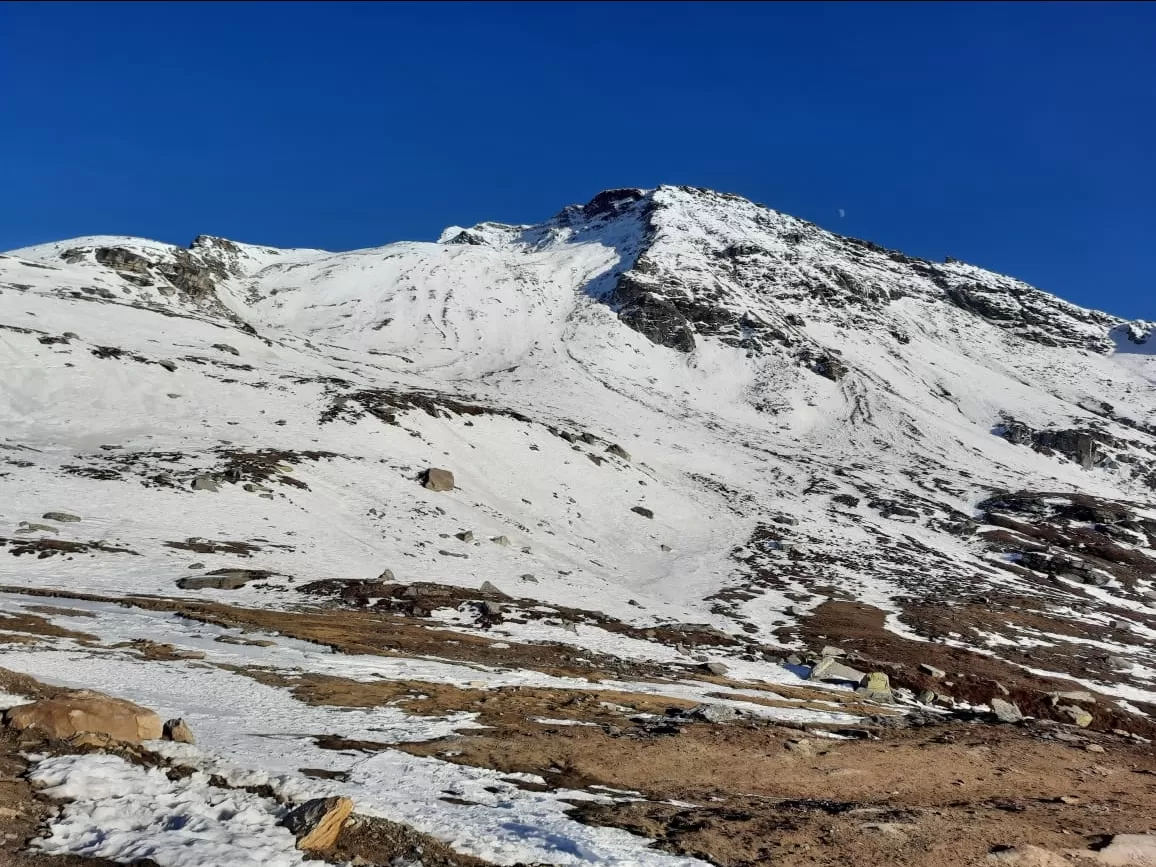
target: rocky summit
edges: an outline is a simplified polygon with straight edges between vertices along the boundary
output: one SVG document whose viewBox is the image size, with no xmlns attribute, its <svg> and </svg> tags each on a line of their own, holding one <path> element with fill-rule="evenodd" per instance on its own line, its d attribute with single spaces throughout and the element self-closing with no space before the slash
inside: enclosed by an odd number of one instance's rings
<svg viewBox="0 0 1156 867">
<path fill-rule="evenodd" d="M 0 255 L 0 675 L 4 707 L 50 707 L 53 724 L 6 729 L 2 760 L 65 807 L 32 846 L 43 857 L 66 853 L 109 812 L 108 788 L 83 781 L 118 779 L 117 813 L 145 823 L 155 803 L 214 804 L 224 788 L 259 834 L 232 851 L 222 830 L 220 863 L 300 863 L 299 838 L 334 863 L 715 865 L 1005 863 L 1109 863 L 1073 835 L 1120 835 L 1116 851 L 1147 851 L 1156 699 L 1156 324 L 1081 308 L 1015 279 L 958 261 L 933 262 L 832 232 L 732 194 L 669 186 L 606 191 L 539 224 L 448 227 L 436 243 L 408 242 L 349 252 L 269 248 L 203 235 L 186 248 L 127 236 L 84 236 Z M 79 745 L 59 690 L 98 690 L 167 725 L 118 746 L 113 726 Z M 94 857 L 172 863 L 187 844 L 171 816 L 152 850 L 114 836 Z"/>
</svg>

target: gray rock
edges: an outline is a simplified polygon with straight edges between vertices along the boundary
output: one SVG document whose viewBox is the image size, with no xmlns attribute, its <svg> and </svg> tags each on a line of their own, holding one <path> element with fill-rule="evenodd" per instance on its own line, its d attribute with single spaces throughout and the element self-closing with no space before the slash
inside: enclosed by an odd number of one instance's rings
<svg viewBox="0 0 1156 867">
<path fill-rule="evenodd" d="M 55 521 L 59 523 L 81 522 L 82 518 L 73 514 L 53 511 L 54 512 L 48 512 L 42 515 L 43 520 Z"/>
<path fill-rule="evenodd" d="M 1087 728 L 1093 721 L 1093 715 L 1086 710 L 1076 705 L 1066 705 L 1058 707 L 1058 710 L 1070 719 L 1076 725 L 1081 728 Z"/>
<path fill-rule="evenodd" d="M 530 583 L 538 583 L 536 576 L 531 573 L 527 573 L 520 576 L 520 580 Z"/>
<path fill-rule="evenodd" d="M 497 602 L 486 600 L 481 603 L 482 610 L 487 616 L 494 617 L 499 617 L 502 613 L 501 605 Z"/>
<path fill-rule="evenodd" d="M 55 534 L 59 532 L 58 528 L 50 525 L 38 523 L 21 522 L 21 527 L 16 532 L 19 534 L 26 534 L 38 532 L 47 532 Z"/>
<path fill-rule="evenodd" d="M 157 364 L 170 372 L 175 372 L 177 369 L 177 364 L 170 360 L 161 360 L 157 362 Z"/>
<path fill-rule="evenodd" d="M 471 531 L 465 531 L 455 534 L 455 538 L 459 539 L 460 541 L 467 542 L 472 542 L 474 539 L 474 533 Z"/>
<path fill-rule="evenodd" d="M 831 657 L 826 657 L 814 666 L 809 675 L 809 679 L 827 682 L 839 682 L 859 685 L 866 676 L 866 674 L 851 667 L 841 663 Z"/>
<path fill-rule="evenodd" d="M 937 693 L 931 690 L 922 690 L 916 697 L 917 701 L 923 704 L 934 704 L 938 697 Z"/>
<path fill-rule="evenodd" d="M 859 687 L 854 691 L 859 695 L 870 700 L 887 702 L 893 700 L 893 694 L 891 690 L 887 674 L 882 672 L 872 672 L 864 676 Z"/>
<path fill-rule="evenodd" d="M 578 634 L 578 628 L 577 624 L 571 621 L 562 621 L 561 627 L 566 631 L 576 635 Z"/>
<path fill-rule="evenodd" d="M 459 558 L 464 559 L 468 559 L 469 555 L 464 553 L 452 552 L 448 550 L 444 549 L 440 549 L 438 552 L 439 555 Z"/>
<path fill-rule="evenodd" d="M 670 546 L 665 544 L 660 544 L 660 550 L 664 552 L 669 552 L 672 550 Z"/>
<path fill-rule="evenodd" d="M 837 658 L 846 656 L 846 651 L 841 648 L 834 646 L 828 645 L 823 647 L 820 655 L 825 658 L 828 657 Z"/>
<path fill-rule="evenodd" d="M 198 491 L 208 491 L 215 492 L 220 490 L 220 483 L 217 478 L 209 474 L 202 474 L 195 477 L 192 483 L 192 489 Z"/>
<path fill-rule="evenodd" d="M 1052 704 L 1056 705 L 1061 701 L 1078 702 L 1095 704 L 1097 700 L 1095 695 L 1088 691 L 1081 690 L 1079 691 L 1057 692 L 1050 694 Z"/>
<path fill-rule="evenodd" d="M 436 468 L 429 468 L 424 474 L 423 481 L 423 485 L 426 489 L 440 492 L 453 490 L 455 486 L 455 480 L 452 472 L 444 469 Z"/>
<path fill-rule="evenodd" d="M 617 444 L 612 444 L 607 447 L 605 451 L 610 454 L 614 455 L 626 461 L 630 461 L 631 457 L 629 453 L 625 451 L 622 447 Z"/>
<path fill-rule="evenodd" d="M 385 582 L 395 582 L 396 580 L 395 576 L 391 569 L 385 568 L 380 574 L 377 579 L 378 581 Z"/>
<path fill-rule="evenodd" d="M 709 672 L 717 676 L 725 676 L 728 672 L 728 667 L 722 663 L 714 661 L 704 663 L 704 668 Z"/>
<path fill-rule="evenodd" d="M 213 348 L 217 349 L 220 351 L 229 353 L 237 357 L 240 353 L 236 348 L 230 345 L 222 343 L 213 344 Z"/>
<path fill-rule="evenodd" d="M 736 709 L 730 706 L 715 704 L 702 704 L 685 711 L 685 715 L 713 723 L 730 722 L 741 718 L 742 714 Z"/>
<path fill-rule="evenodd" d="M 648 508 L 640 506 L 631 507 L 631 511 L 641 516 L 649 519 L 653 519 L 654 515 L 653 511 Z"/>
<path fill-rule="evenodd" d="M 641 288 L 634 288 L 622 283 L 630 278 L 624 275 L 615 294 L 617 303 L 621 304 L 619 318 L 625 325 L 642 334 L 654 343 L 686 353 L 693 352 L 696 344 L 693 330 L 688 319 L 669 301 Z"/>
<path fill-rule="evenodd" d="M 935 679 L 942 679 L 946 677 L 946 673 L 945 671 L 927 663 L 922 663 L 919 667 L 920 670 Z"/>
<path fill-rule="evenodd" d="M 239 570 L 217 570 L 207 575 L 182 578 L 177 581 L 177 586 L 183 589 L 195 590 L 200 589 L 222 589 L 227 590 L 238 589 L 255 580 L 268 577 L 268 573 L 257 570 Z"/>
<path fill-rule="evenodd" d="M 511 544 L 510 540 L 504 535 L 498 535 L 500 536 L 491 537 L 490 541 L 501 546 L 505 547 L 509 547 Z"/>
<path fill-rule="evenodd" d="M 999 698 L 991 698 L 990 705 L 993 713 L 999 721 L 1006 723 L 1017 723 L 1023 720 L 1023 715 L 1018 707 L 1014 704 Z"/>
<path fill-rule="evenodd" d="M 1106 659 L 1110 667 L 1116 670 L 1126 670 L 1131 668 L 1133 664 L 1132 661 L 1118 656 L 1110 656 Z"/>
<path fill-rule="evenodd" d="M 502 596 L 507 596 L 503 592 L 489 581 L 487 580 L 482 583 L 480 588 L 480 592 L 487 594 Z"/>
</svg>

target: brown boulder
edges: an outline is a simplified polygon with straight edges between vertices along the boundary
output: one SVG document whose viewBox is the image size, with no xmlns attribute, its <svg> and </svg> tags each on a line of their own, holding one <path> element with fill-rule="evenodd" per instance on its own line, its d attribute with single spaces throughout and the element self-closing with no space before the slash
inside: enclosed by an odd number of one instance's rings
<svg viewBox="0 0 1156 867">
<path fill-rule="evenodd" d="M 324 850 L 333 846 L 345 822 L 352 812 L 353 803 L 349 798 L 336 796 L 327 798 L 319 798 L 308 801 L 293 810 L 282 819 L 280 824 L 289 829 L 297 839 L 297 848 L 301 850 Z"/>
<path fill-rule="evenodd" d="M 195 744 L 195 738 L 190 728 L 183 719 L 178 718 L 165 721 L 163 728 L 163 737 L 167 740 L 180 743 Z"/>
<path fill-rule="evenodd" d="M 423 479 L 423 486 L 427 489 L 434 491 L 450 491 L 454 489 L 455 483 L 454 477 L 452 472 L 444 469 L 434 468 L 430 468 L 425 473 Z"/>
<path fill-rule="evenodd" d="M 58 698 L 44 700 L 9 708 L 3 717 L 9 727 L 17 730 L 34 729 L 50 737 L 66 739 L 82 732 L 105 734 L 117 740 L 133 743 L 160 738 L 162 734 L 162 724 L 158 715 L 152 711 L 125 700 L 90 691 L 80 691 Z"/>
</svg>

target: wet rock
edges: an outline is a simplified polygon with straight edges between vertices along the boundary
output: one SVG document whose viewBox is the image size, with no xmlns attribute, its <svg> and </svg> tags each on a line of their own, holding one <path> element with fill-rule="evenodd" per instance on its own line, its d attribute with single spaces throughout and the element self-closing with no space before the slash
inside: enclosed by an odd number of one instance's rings
<svg viewBox="0 0 1156 867">
<path fill-rule="evenodd" d="M 69 738 L 81 732 L 104 734 L 119 741 L 133 743 L 160 738 L 162 734 L 162 724 L 158 715 L 154 712 L 128 701 L 92 691 L 80 691 L 61 698 L 43 700 L 10 708 L 4 714 L 5 723 L 14 730 L 32 729 L 54 738 Z"/>
<path fill-rule="evenodd" d="M 70 513 L 51 511 L 43 514 L 41 519 L 63 523 L 79 522 L 83 519 L 81 517 Z"/>
<path fill-rule="evenodd" d="M 1068 717 L 1073 723 L 1079 727 L 1084 728 L 1088 727 L 1093 721 L 1093 715 L 1085 709 L 1075 705 L 1065 705 L 1058 708 L 1059 712 Z"/>
<path fill-rule="evenodd" d="M 610 454 L 614 455 L 626 461 L 630 461 L 631 457 L 629 453 L 625 451 L 622 447 L 617 444 L 612 444 L 607 447 L 605 451 Z"/>
<path fill-rule="evenodd" d="M 653 511 L 648 508 L 640 506 L 631 507 L 631 511 L 641 516 L 649 519 L 653 519 L 654 515 Z"/>
<path fill-rule="evenodd" d="M 993 713 L 1000 722 L 1009 723 L 1017 723 L 1023 720 L 1023 715 L 1018 707 L 1014 704 L 999 698 L 991 698 L 990 705 Z"/>
<path fill-rule="evenodd" d="M 322 851 L 330 848 L 335 844 L 345 822 L 352 813 L 353 803 L 348 797 L 335 797 L 312 799 L 293 810 L 282 819 L 280 824 L 288 829 L 297 839 L 297 848 L 301 850 Z"/>
<path fill-rule="evenodd" d="M 177 718 L 168 720 L 163 724 L 163 738 L 170 741 L 188 744 L 196 744 L 195 738 L 190 728 L 183 719 Z"/>
<path fill-rule="evenodd" d="M 429 468 L 424 474 L 422 482 L 423 486 L 429 490 L 442 492 L 454 490 L 455 485 L 454 476 L 452 472 L 444 469 L 436 468 Z"/>
</svg>

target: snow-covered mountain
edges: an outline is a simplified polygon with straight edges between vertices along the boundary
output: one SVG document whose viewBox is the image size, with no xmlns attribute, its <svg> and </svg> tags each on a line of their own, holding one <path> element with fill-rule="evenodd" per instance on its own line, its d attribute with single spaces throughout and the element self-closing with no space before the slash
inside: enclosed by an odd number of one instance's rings
<svg viewBox="0 0 1156 867">
<path fill-rule="evenodd" d="M 959 262 L 934 263 L 830 232 L 733 195 L 683 187 L 608 191 L 539 225 L 450 227 L 437 243 L 401 243 L 347 253 L 269 249 L 202 235 L 187 249 L 130 237 L 90 236 L 8 252 L 0 260 L 0 472 L 4 583 L 112 594 L 212 594 L 253 605 L 286 605 L 306 581 L 374 577 L 389 567 L 398 579 L 477 587 L 486 581 L 510 595 L 602 613 L 642 628 L 670 622 L 707 624 L 741 639 L 740 649 L 804 642 L 808 628 L 854 641 L 829 615 L 842 602 L 885 619 L 871 639 L 884 654 L 888 636 L 993 654 L 1025 672 L 1057 673 L 1148 714 L 1156 710 L 1156 335 L 1156 326 L 1081 308 L 1013 279 Z M 230 592 L 178 589 L 194 562 L 209 570 L 245 564 L 275 573 L 263 585 Z M 453 471 L 455 491 L 431 493 L 416 480 L 430 466 Z M 51 510 L 77 514 L 84 520 L 37 529 Z"/>
</svg>

